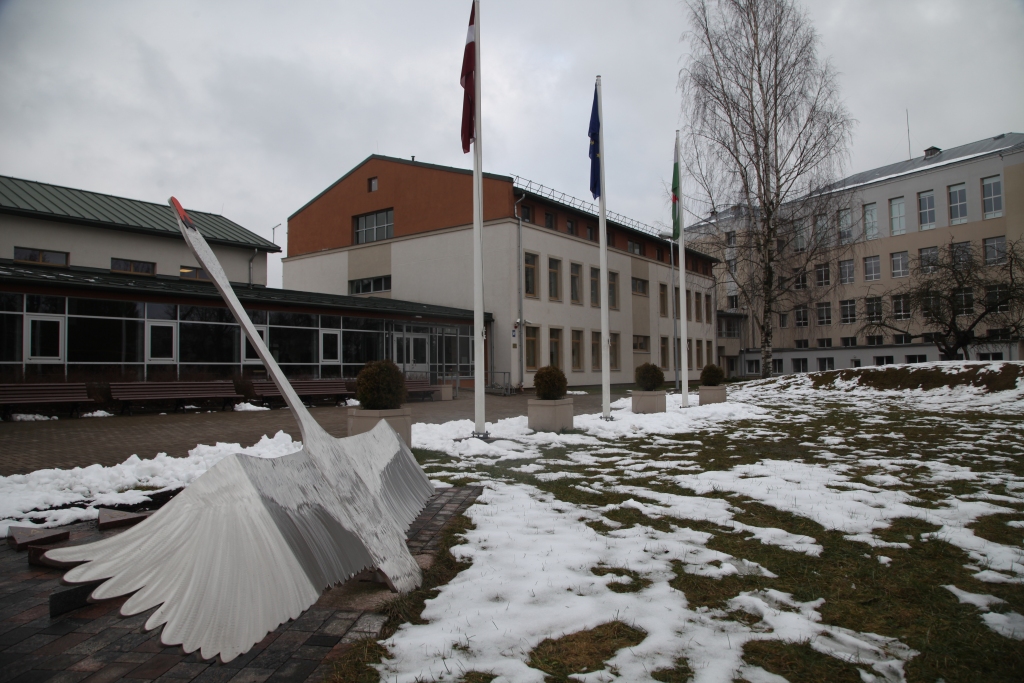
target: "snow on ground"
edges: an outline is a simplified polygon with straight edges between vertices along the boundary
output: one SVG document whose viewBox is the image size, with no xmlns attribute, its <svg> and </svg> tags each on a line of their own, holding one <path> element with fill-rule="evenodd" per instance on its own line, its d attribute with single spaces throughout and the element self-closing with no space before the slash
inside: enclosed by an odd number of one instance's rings
<svg viewBox="0 0 1024 683">
<path fill-rule="evenodd" d="M 115 415 L 106 411 L 100 409 L 90 412 L 81 415 L 82 418 L 94 418 L 111 417 Z"/>
<path fill-rule="evenodd" d="M 53 527 L 97 517 L 97 507 L 116 505 L 132 505 L 149 501 L 148 494 L 185 487 L 228 454 L 240 453 L 267 458 L 277 457 L 300 450 L 301 444 L 281 430 L 272 438 L 264 436 L 255 445 L 246 448 L 239 444 L 219 443 L 213 446 L 197 445 L 186 458 L 169 457 L 166 453 L 159 453 L 151 459 L 141 459 L 135 454 L 117 466 L 105 467 L 98 464 L 83 468 L 38 470 L 29 474 L 0 477 L 0 537 L 5 537 L 9 526 L 32 526 Z"/>
<path fill-rule="evenodd" d="M 52 416 L 52 417 L 39 414 L 27 414 L 13 413 L 9 419 L 15 422 L 28 422 L 39 421 L 58 420 L 58 416 Z"/>
<path fill-rule="evenodd" d="M 250 412 L 267 411 L 271 409 L 268 407 L 254 405 L 248 402 L 241 402 L 234 405 L 233 410 L 237 412 Z"/>
</svg>

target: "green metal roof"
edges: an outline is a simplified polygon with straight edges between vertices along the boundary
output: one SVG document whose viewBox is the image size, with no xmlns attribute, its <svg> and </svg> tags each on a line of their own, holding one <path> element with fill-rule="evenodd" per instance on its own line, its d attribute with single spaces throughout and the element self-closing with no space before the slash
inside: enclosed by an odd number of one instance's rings
<svg viewBox="0 0 1024 683">
<path fill-rule="evenodd" d="M 8 259 L 0 259 L 0 291 L 18 291 L 20 287 L 57 287 L 79 290 L 84 297 L 93 292 L 122 292 L 126 298 L 146 298 L 154 296 L 200 298 L 210 299 L 212 305 L 223 304 L 223 300 L 212 283 L 162 276 L 150 277 L 111 273 L 105 270 L 80 267 L 62 268 L 24 265 Z M 255 286 L 251 288 L 243 283 L 232 283 L 234 291 L 242 303 L 248 306 L 275 306 L 334 310 L 352 315 L 366 312 L 412 318 L 421 317 L 452 319 L 472 324 L 474 314 L 471 310 L 390 299 L 326 294 Z M 492 314 L 485 312 L 485 322 L 493 321 Z"/>
<path fill-rule="evenodd" d="M 157 235 L 182 240 L 173 211 L 167 204 L 158 204 L 10 177 L 0 176 L 0 212 L 48 220 Z M 279 252 L 280 247 L 220 215 L 188 210 L 198 228 L 208 242 L 257 249 L 269 252 Z"/>
</svg>

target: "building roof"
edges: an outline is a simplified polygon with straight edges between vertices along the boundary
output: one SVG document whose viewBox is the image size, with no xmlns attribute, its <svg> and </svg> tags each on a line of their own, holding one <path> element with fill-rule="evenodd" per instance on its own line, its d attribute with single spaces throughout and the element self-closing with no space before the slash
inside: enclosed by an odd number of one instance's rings
<svg viewBox="0 0 1024 683">
<path fill-rule="evenodd" d="M 1024 134 L 1010 132 L 940 151 L 934 154 L 922 156 L 854 174 L 837 183 L 834 189 L 850 189 L 854 187 L 890 179 L 901 176 L 924 171 L 937 167 L 1001 152 L 1024 145 Z"/>
<path fill-rule="evenodd" d="M 182 239 L 172 209 L 166 204 L 158 204 L 0 175 L 0 212 L 36 218 Z M 187 210 L 203 236 L 211 243 L 257 249 L 268 252 L 279 252 L 280 247 L 220 215 L 198 211 Z"/>
<path fill-rule="evenodd" d="M 153 295 L 195 298 L 207 298 L 219 303 L 223 300 L 212 283 L 181 279 L 167 276 L 147 277 L 112 273 L 99 269 L 79 267 L 61 268 L 31 266 L 13 262 L 9 259 L 0 259 L 0 285 L 71 288 L 81 290 L 86 297 L 91 292 L 118 292 L 126 295 L 145 296 Z M 255 286 L 251 287 L 243 283 L 231 283 L 240 301 L 248 305 L 312 307 L 334 309 L 340 312 L 387 314 L 401 316 L 457 319 L 472 323 L 474 313 L 470 310 L 382 298 L 335 295 Z M 492 314 L 486 312 L 485 321 L 493 321 Z"/>
</svg>

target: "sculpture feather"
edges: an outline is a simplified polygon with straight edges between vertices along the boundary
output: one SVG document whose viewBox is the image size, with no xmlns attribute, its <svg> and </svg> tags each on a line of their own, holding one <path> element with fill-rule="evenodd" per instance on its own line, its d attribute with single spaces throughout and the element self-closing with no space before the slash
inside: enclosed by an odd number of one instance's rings
<svg viewBox="0 0 1024 683">
<path fill-rule="evenodd" d="M 284 621 L 298 617 L 328 588 L 368 568 L 378 568 L 393 589 L 405 592 L 418 586 L 423 576 L 405 544 L 405 532 L 433 493 L 433 487 L 398 434 L 383 419 L 372 431 L 340 440 L 332 437 L 316 422 L 295 393 L 242 308 L 214 254 L 174 197 L 170 201 L 187 244 L 212 280 L 259 355 L 299 424 L 303 448 L 295 453 L 270 460 L 235 454 L 224 458 L 144 522 L 120 534 L 94 543 L 48 551 L 47 557 L 62 562 L 85 562 L 67 572 L 64 580 L 73 583 L 105 580 L 90 596 L 97 600 L 132 594 L 120 610 L 127 617 L 159 606 L 145 623 L 148 630 L 164 625 L 161 641 L 228 662 L 248 650 Z"/>
</svg>

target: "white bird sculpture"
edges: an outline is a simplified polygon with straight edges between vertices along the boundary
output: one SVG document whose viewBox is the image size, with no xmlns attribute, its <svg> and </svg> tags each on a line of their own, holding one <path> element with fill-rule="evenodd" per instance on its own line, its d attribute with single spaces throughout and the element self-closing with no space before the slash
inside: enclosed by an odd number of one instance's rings
<svg viewBox="0 0 1024 683">
<path fill-rule="evenodd" d="M 89 544 L 50 550 L 46 557 L 65 563 L 84 562 L 65 573 L 70 584 L 106 580 L 90 594 L 94 601 L 132 594 L 120 610 L 127 617 L 159 606 L 145 623 L 146 630 L 165 625 L 160 638 L 165 646 L 182 645 L 186 654 L 200 649 L 202 658 L 229 661 L 246 652 L 281 623 L 296 618 L 326 590 L 365 569 L 378 569 L 393 590 L 406 592 L 421 584 L 421 570 L 405 544 L 405 532 L 433 493 L 432 485 L 399 435 L 383 420 L 370 432 L 342 439 L 331 437 L 310 415 L 264 344 L 235 295 L 217 258 L 176 199 L 168 200 L 176 212 L 179 227 L 191 251 L 208 274 L 259 355 L 299 424 L 303 448 L 296 453 L 268 460 L 237 453 L 224 458 L 144 522 L 116 536 Z"/>
</svg>

